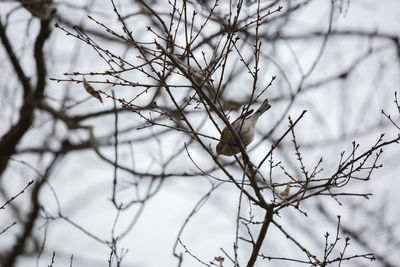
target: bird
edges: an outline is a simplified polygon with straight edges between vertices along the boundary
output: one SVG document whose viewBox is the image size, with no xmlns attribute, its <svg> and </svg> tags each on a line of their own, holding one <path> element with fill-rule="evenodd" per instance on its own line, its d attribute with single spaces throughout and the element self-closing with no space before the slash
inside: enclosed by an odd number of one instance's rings
<svg viewBox="0 0 400 267">
<path fill-rule="evenodd" d="M 257 121 L 262 114 L 266 111 L 271 108 L 271 106 L 266 98 L 261 105 L 254 114 L 252 114 L 253 110 L 249 110 L 236 119 L 231 125 L 240 138 L 242 143 L 245 148 L 254 140 L 255 134 L 255 129 Z M 228 127 L 225 127 L 221 134 L 220 141 L 216 147 L 216 151 L 218 155 L 232 156 L 240 152 L 240 147 L 235 136 Z"/>
</svg>

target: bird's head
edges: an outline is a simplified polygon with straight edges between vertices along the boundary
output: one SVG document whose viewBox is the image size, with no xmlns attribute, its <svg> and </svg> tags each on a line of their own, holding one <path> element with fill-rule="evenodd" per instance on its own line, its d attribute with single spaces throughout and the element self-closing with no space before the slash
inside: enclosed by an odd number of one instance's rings
<svg viewBox="0 0 400 267">
<path fill-rule="evenodd" d="M 220 155 L 221 154 L 223 150 L 224 144 L 223 142 L 219 142 L 216 147 L 217 156 L 218 155 Z"/>
</svg>

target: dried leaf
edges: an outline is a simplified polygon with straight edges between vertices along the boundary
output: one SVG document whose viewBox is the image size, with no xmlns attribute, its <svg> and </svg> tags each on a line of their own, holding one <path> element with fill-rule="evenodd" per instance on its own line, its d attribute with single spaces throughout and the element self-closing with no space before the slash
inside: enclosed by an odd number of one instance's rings
<svg viewBox="0 0 400 267">
<path fill-rule="evenodd" d="M 283 197 L 285 197 L 289 195 L 290 190 L 291 186 L 290 187 L 290 183 L 291 182 L 287 183 L 287 185 L 285 189 L 280 195 Z"/>
<path fill-rule="evenodd" d="M 83 78 L 83 86 L 86 91 L 94 97 L 98 99 L 101 103 L 103 103 L 100 93 L 94 89 L 84 77 Z"/>
<path fill-rule="evenodd" d="M 218 256 L 214 258 L 214 260 L 221 263 L 221 265 L 224 261 L 224 258 L 220 256 Z"/>
</svg>

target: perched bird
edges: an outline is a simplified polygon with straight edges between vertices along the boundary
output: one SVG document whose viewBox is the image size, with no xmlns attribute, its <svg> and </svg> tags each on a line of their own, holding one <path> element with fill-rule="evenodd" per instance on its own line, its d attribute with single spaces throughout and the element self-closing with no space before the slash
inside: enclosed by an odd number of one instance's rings
<svg viewBox="0 0 400 267">
<path fill-rule="evenodd" d="M 250 144 L 253 140 L 255 136 L 255 128 L 258 118 L 272 106 L 268 103 L 268 99 L 265 99 L 264 101 L 255 113 L 252 116 L 253 109 L 245 113 L 238 118 L 232 123 L 232 127 L 239 136 L 244 147 Z M 230 131 L 228 127 L 225 127 L 222 132 L 219 143 L 217 144 L 216 149 L 218 155 L 232 156 L 240 152 L 240 148 L 234 134 Z"/>
</svg>

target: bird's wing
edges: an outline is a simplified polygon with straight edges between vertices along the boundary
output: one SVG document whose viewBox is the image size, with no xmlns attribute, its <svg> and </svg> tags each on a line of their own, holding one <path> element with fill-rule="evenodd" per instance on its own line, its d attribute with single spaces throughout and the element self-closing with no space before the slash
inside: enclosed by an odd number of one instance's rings
<svg viewBox="0 0 400 267">
<path fill-rule="evenodd" d="M 248 116 L 252 114 L 254 110 L 252 109 L 250 110 L 249 110 L 238 117 L 232 124 L 233 124 L 237 121 L 243 119 L 244 119 Z"/>
</svg>

